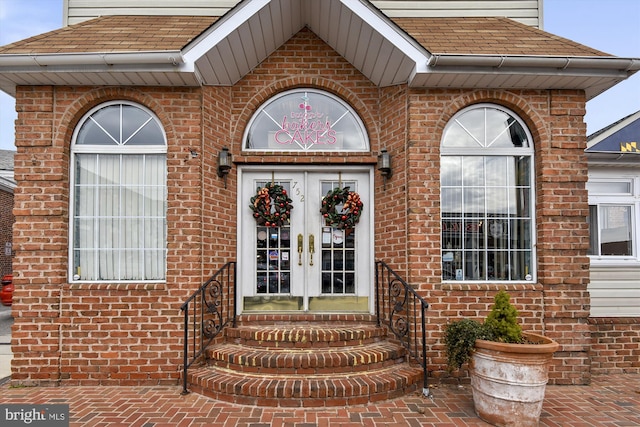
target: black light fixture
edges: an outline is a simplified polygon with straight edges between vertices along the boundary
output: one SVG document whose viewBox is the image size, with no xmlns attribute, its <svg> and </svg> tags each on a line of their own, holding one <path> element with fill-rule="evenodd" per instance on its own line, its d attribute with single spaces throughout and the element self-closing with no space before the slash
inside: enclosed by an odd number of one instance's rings
<svg viewBox="0 0 640 427">
<path fill-rule="evenodd" d="M 217 172 L 218 176 L 224 178 L 224 185 L 226 189 L 226 184 L 227 176 L 231 170 L 232 164 L 232 155 L 226 147 L 220 151 L 218 159 L 218 165 Z"/>
<path fill-rule="evenodd" d="M 390 155 L 386 149 L 382 149 L 380 154 L 378 156 L 378 163 L 377 167 L 383 177 L 384 183 L 384 189 L 386 189 L 386 180 L 392 177 L 391 159 Z"/>
</svg>

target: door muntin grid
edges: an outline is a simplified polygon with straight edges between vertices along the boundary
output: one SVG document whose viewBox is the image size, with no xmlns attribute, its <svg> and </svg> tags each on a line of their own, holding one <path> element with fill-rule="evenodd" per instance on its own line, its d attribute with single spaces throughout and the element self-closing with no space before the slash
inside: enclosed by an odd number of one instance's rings
<svg viewBox="0 0 640 427">
<path fill-rule="evenodd" d="M 287 295 L 291 293 L 291 226 L 271 227 L 267 227 L 256 224 L 255 242 L 256 264 L 255 291 L 256 295 Z M 290 181 L 278 181 L 273 183 L 281 185 L 289 194 L 291 189 Z M 256 182 L 257 188 L 266 186 L 267 182 Z"/>
<path fill-rule="evenodd" d="M 344 230 L 324 225 L 324 219 L 320 217 L 323 222 L 321 241 L 321 295 L 352 295 L 356 293 L 356 228 Z M 321 192 L 323 196 L 335 188 L 350 187 L 351 191 L 357 191 L 356 181 L 323 181 L 321 185 Z"/>
</svg>

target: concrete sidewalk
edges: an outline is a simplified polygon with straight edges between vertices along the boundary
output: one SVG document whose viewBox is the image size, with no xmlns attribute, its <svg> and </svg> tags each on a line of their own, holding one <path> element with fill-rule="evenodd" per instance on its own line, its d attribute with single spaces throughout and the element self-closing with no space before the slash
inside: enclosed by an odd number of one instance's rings
<svg viewBox="0 0 640 427">
<path fill-rule="evenodd" d="M 0 403 L 68 404 L 70 408 L 70 427 L 104 426 L 173 427 L 179 426 L 240 427 L 343 427 L 378 426 L 471 427 L 489 426 L 474 414 L 469 386 L 440 385 L 432 388 L 432 397 L 428 398 L 415 394 L 393 400 L 342 408 L 264 408 L 236 405 L 218 401 L 192 393 L 184 396 L 180 395 L 181 388 L 176 386 L 120 387 L 104 386 L 12 388 L 7 384 L 0 386 Z M 640 426 L 640 374 L 595 376 L 590 386 L 548 386 L 539 426 L 558 427 L 603 427 Z"/>
</svg>

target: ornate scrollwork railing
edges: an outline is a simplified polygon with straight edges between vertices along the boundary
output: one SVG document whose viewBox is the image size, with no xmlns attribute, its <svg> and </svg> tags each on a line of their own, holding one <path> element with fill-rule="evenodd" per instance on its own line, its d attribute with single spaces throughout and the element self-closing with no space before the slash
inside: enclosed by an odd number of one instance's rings
<svg viewBox="0 0 640 427">
<path fill-rule="evenodd" d="M 209 279 L 181 305 L 181 310 L 184 314 L 184 340 L 183 363 L 183 387 L 182 394 L 187 394 L 187 370 L 202 355 L 209 344 L 217 337 L 224 327 L 231 323 L 234 327 L 236 320 L 235 300 L 236 290 L 236 262 L 228 262 Z"/>
<path fill-rule="evenodd" d="M 383 261 L 376 261 L 376 313 L 378 325 L 385 324 L 396 338 L 407 350 L 411 358 L 420 364 L 423 370 L 423 395 L 429 396 L 427 376 L 426 335 L 425 322 L 428 304 L 423 298 Z"/>
</svg>

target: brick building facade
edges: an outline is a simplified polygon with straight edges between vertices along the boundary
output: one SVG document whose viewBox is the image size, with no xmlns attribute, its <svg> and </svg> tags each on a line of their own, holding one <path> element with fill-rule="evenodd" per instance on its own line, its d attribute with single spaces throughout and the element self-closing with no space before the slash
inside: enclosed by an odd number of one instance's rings
<svg viewBox="0 0 640 427">
<path fill-rule="evenodd" d="M 179 306 L 224 263 L 238 260 L 240 282 L 244 270 L 260 269 L 247 242 L 255 238 L 255 224 L 245 218 L 251 193 L 242 187 L 249 176 L 262 174 L 262 181 L 287 180 L 286 173 L 327 173 L 334 182 L 355 173 L 369 211 L 356 229 L 357 236 L 371 233 L 371 255 L 364 268 L 372 271 L 373 260 L 384 260 L 430 304 L 426 324 L 430 376 L 437 379 L 447 375 L 441 334 L 447 321 L 462 317 L 484 318 L 498 289 L 507 289 L 519 310 L 524 328 L 546 334 L 562 345 L 551 368 L 550 381 L 555 384 L 587 384 L 593 371 L 594 344 L 589 321 L 589 242 L 587 188 L 585 103 L 602 84 L 615 85 L 620 74 L 611 56 L 506 20 L 484 22 L 500 34 L 541 40 L 524 55 L 549 55 L 548 65 L 532 58 L 528 67 L 537 69 L 540 76 L 558 75 L 557 80 L 538 79 L 513 65 L 501 72 L 490 63 L 485 70 L 479 62 L 445 66 L 438 78 L 455 82 L 437 83 L 429 72 L 381 85 L 376 66 L 362 65 L 325 41 L 334 35 L 303 26 L 231 84 L 96 84 L 89 76 L 86 84 L 61 84 L 53 76 L 50 84 L 15 83 L 17 109 L 15 174 L 18 185 L 15 194 L 15 280 L 12 382 L 17 385 L 76 384 L 130 385 L 135 384 L 174 384 L 180 379 L 183 350 L 183 318 Z M 72 241 L 81 208 L 73 206 L 82 190 L 75 166 L 83 154 L 79 136 L 94 108 L 117 101 L 145 107 L 158 119 L 166 138 L 166 256 L 162 280 L 99 280 L 82 278 L 88 268 L 73 263 L 82 246 Z M 468 267 L 458 267 L 460 277 L 445 277 L 443 233 L 442 141 L 458 113 L 481 106 L 507 111 L 523 125 L 532 151 L 532 239 L 533 261 L 520 275 L 498 280 L 485 264 L 475 267 L 486 272 L 483 281 Z M 257 111 L 281 93 L 303 89 L 327 93 L 349 105 L 362 122 L 370 145 L 364 150 L 323 151 L 248 149 L 246 133 Z M 439 52 L 454 27 L 468 28 L 473 39 L 482 20 L 397 19 L 395 23 L 372 9 L 352 12 L 363 24 L 384 23 L 386 29 L 404 31 L 401 43 L 388 34 L 386 41 L 397 45 L 419 43 L 418 51 Z M 48 39 L 0 48 L 0 73 L 4 73 L 2 59 L 49 46 L 85 37 L 96 28 L 79 26 L 52 33 Z M 576 79 L 570 66 L 558 72 L 556 58 L 586 56 L 611 71 L 612 76 Z M 241 282 L 234 299 L 240 316 L 300 320 L 297 313 L 267 309 L 254 313 L 242 303 L 255 296 Z M 188 38 L 204 37 L 210 53 L 214 49 L 207 41 L 227 24 L 241 27 L 252 18 L 248 15 L 235 23 L 231 18 L 201 34 L 210 24 L 198 17 Z M 492 40 L 476 39 L 477 46 L 469 53 L 459 46 L 441 52 L 476 55 L 476 61 L 490 61 L 482 51 Z M 224 181 L 217 173 L 219 153 L 227 147 L 233 156 L 233 166 Z M 377 169 L 378 156 L 384 148 L 392 155 L 392 177 L 384 178 Z M 308 292 L 301 296 L 304 319 L 325 318 L 322 310 L 314 312 Z M 368 271 L 371 283 L 365 283 L 365 313 L 374 314 L 373 273 Z M 132 17 L 128 28 L 136 35 L 154 30 L 152 19 L 137 25 Z M 506 44 L 500 54 L 506 62 L 520 54 Z M 482 77 L 455 87 L 456 78 L 466 73 Z M 244 2 L 235 17 L 241 16 L 255 2 Z M 351 310 L 328 311 L 337 319 Z M 108 17 L 94 24 L 115 27 Z M 293 246 L 285 261 L 298 258 Z M 513 260 L 498 266 L 515 269 Z M 520 81 L 515 85 L 508 83 L 509 75 Z M 589 74 L 592 64 L 577 72 Z M 199 78 L 211 78 L 204 70 Z M 422 76 L 427 83 L 414 83 Z M 356 258 L 362 260 L 367 247 Z"/>
</svg>

